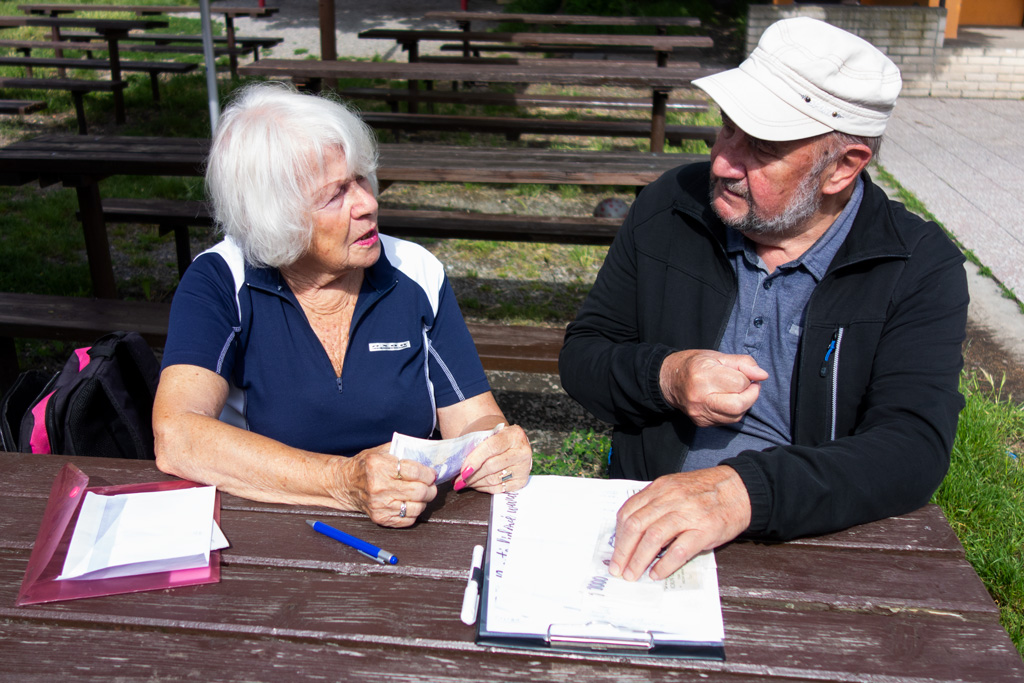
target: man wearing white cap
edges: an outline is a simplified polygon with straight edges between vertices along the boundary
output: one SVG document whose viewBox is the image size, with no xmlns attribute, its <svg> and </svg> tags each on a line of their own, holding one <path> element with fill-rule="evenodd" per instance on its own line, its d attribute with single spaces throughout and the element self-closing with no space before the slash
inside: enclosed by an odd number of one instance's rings
<svg viewBox="0 0 1024 683">
<path fill-rule="evenodd" d="M 957 391 L 968 298 L 962 255 L 936 225 L 907 212 L 872 183 L 865 169 L 876 152 L 901 86 L 898 68 L 868 42 L 820 21 L 798 17 L 777 22 L 766 30 L 754 52 L 737 68 L 695 81 L 721 107 L 723 123 L 709 162 L 676 168 L 645 189 L 634 203 L 575 322 L 569 326 L 560 359 L 562 386 L 596 416 L 615 425 L 610 475 L 654 481 L 620 509 L 610 573 L 636 580 L 664 549 L 650 576 L 663 579 L 695 554 L 740 536 L 777 540 L 827 532 L 910 511 L 926 503 L 945 475 L 963 399 Z"/>
</svg>

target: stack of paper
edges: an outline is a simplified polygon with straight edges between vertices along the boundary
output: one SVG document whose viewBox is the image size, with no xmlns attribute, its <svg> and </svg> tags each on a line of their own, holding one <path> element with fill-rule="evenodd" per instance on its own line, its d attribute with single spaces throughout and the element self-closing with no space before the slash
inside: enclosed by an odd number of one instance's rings
<svg viewBox="0 0 1024 683">
<path fill-rule="evenodd" d="M 533 476 L 524 490 L 494 496 L 491 511 L 482 615 L 478 643 L 512 646 L 560 648 L 571 645 L 606 650 L 625 649 L 644 654 L 724 659 L 724 633 L 714 553 L 701 553 L 666 580 L 656 582 L 646 574 L 635 583 L 610 576 L 607 566 L 612 555 L 617 511 L 628 498 L 646 486 L 648 482 Z"/>
<path fill-rule="evenodd" d="M 78 579 L 102 579 L 160 572 L 193 569 L 210 566 L 210 551 L 228 547 L 228 542 L 214 520 L 215 487 L 206 486 L 174 490 L 108 495 L 86 492 L 59 580 Z"/>
</svg>

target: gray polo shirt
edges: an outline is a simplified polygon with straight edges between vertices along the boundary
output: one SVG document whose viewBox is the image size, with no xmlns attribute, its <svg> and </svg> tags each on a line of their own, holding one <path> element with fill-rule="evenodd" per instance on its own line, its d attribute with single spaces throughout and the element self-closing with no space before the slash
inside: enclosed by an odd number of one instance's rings
<svg viewBox="0 0 1024 683">
<path fill-rule="evenodd" d="M 791 444 L 790 403 L 790 386 L 808 300 L 849 232 L 863 197 L 864 183 L 858 178 L 851 198 L 838 218 L 810 249 L 795 260 L 780 266 L 771 274 L 757 253 L 753 244 L 737 231 L 728 230 L 726 249 L 738 279 L 738 294 L 725 332 L 718 350 L 727 354 L 748 354 L 771 376 L 761 384 L 759 398 L 741 421 L 734 424 L 698 429 L 683 467 L 684 471 L 712 467 L 744 450 L 763 450 L 774 446 Z"/>
</svg>

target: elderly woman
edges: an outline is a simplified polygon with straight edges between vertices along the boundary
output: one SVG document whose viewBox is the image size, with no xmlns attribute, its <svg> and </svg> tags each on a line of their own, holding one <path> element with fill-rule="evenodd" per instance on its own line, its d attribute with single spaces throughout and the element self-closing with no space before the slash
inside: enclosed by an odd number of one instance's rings
<svg viewBox="0 0 1024 683">
<path fill-rule="evenodd" d="M 254 500 L 319 505 L 364 513 L 381 526 L 410 526 L 436 494 L 434 470 L 411 460 L 398 460 L 388 452 L 392 433 L 449 438 L 508 422 L 495 402 L 441 263 L 420 246 L 379 234 L 377 220 L 376 149 L 371 130 L 343 105 L 274 83 L 246 87 L 221 117 L 208 160 L 207 184 L 216 219 L 226 239 L 196 258 L 184 276 L 175 295 L 154 412 L 157 465 L 163 471 Z M 454 486 L 494 493 L 524 486 L 532 465 L 531 449 L 523 429 L 510 425 L 488 438 L 469 454 Z"/>
</svg>

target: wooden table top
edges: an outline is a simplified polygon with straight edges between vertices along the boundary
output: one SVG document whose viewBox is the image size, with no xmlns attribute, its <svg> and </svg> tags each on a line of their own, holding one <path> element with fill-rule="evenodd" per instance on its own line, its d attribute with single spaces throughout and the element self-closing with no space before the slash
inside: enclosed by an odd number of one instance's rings
<svg viewBox="0 0 1024 683">
<path fill-rule="evenodd" d="M 257 503 L 223 495 L 221 525 L 232 546 L 222 554 L 221 582 L 177 589 L 20 607 L 14 603 L 53 479 L 65 462 L 72 462 L 91 477 L 90 486 L 167 480 L 149 462 L 0 453 L 0 479 L 9 492 L 0 499 L 0 637 L 4 674 L 13 678 L 49 680 L 224 680 L 279 681 L 321 680 L 484 681 L 875 681 L 924 683 L 946 681 L 1021 681 L 1024 665 L 999 622 L 997 611 L 937 506 L 829 536 L 776 545 L 736 542 L 717 551 L 725 628 L 726 662 L 590 654 L 569 655 L 476 646 L 475 630 L 458 620 L 472 546 L 486 542 L 489 496 L 442 490 L 426 521 L 406 530 L 383 529 L 357 514 Z M 307 528 L 306 519 L 322 519 L 399 556 L 398 566 L 381 566 Z"/>
<path fill-rule="evenodd" d="M 28 16 L 5 16 L 0 18 L 0 26 L 15 26 L 71 28 L 86 28 L 101 32 L 122 32 L 126 33 L 131 30 L 144 30 L 166 27 L 169 23 L 165 20 L 149 19 L 113 19 L 70 17 Z"/>
<path fill-rule="evenodd" d="M 545 83 L 560 85 L 639 87 L 657 89 L 689 88 L 694 79 L 715 73 L 718 69 L 669 65 L 662 67 L 644 63 L 612 63 L 598 64 L 590 60 L 580 66 L 572 63 L 577 60 L 561 59 L 546 59 L 512 64 L 476 63 L 470 64 L 427 62 L 360 62 L 287 59 L 263 59 L 240 67 L 239 74 L 280 78 L 370 78 L 374 79 Z"/>
<path fill-rule="evenodd" d="M 642 186 L 650 183 L 666 171 L 679 165 L 706 159 L 705 155 L 670 153 L 568 151 L 537 149 L 479 148 L 408 143 L 385 143 L 380 145 L 378 177 L 382 184 L 399 181 L 582 184 Z M 202 176 L 210 139 L 115 136 L 47 135 L 13 143 L 0 149 L 0 184 L 21 184 L 33 181 L 80 184 L 84 178 L 97 180 L 112 175 L 147 175 Z"/>
<path fill-rule="evenodd" d="M 424 41 L 467 41 L 477 43 L 506 43 L 525 46 L 545 46 L 550 45 L 616 47 L 648 47 L 654 50 L 669 52 L 679 48 L 708 48 L 713 46 L 713 41 L 707 36 L 664 36 L 609 34 L 536 33 L 528 32 L 482 32 L 404 29 L 372 29 L 358 33 L 360 39 L 389 39 L 401 42 Z"/>
<path fill-rule="evenodd" d="M 146 16 L 158 14 L 185 13 L 200 13 L 200 6 L 194 6 L 168 5 L 164 6 L 150 5 L 54 4 L 31 3 L 18 5 L 17 9 L 29 14 L 46 14 L 53 15 L 77 12 L 130 12 L 140 16 Z M 211 5 L 209 10 L 214 14 L 221 14 L 229 16 L 267 17 L 277 13 L 280 9 L 275 7 L 251 7 Z"/>
<path fill-rule="evenodd" d="M 590 25 L 613 26 L 669 26 L 698 27 L 702 24 L 697 17 L 670 17 L 626 16 L 612 17 L 588 15 L 543 14 L 491 12 L 481 11 L 430 11 L 423 14 L 424 19 L 433 20 L 451 20 L 460 22 L 479 21 L 504 22 L 518 22 L 541 25 Z"/>
</svg>

